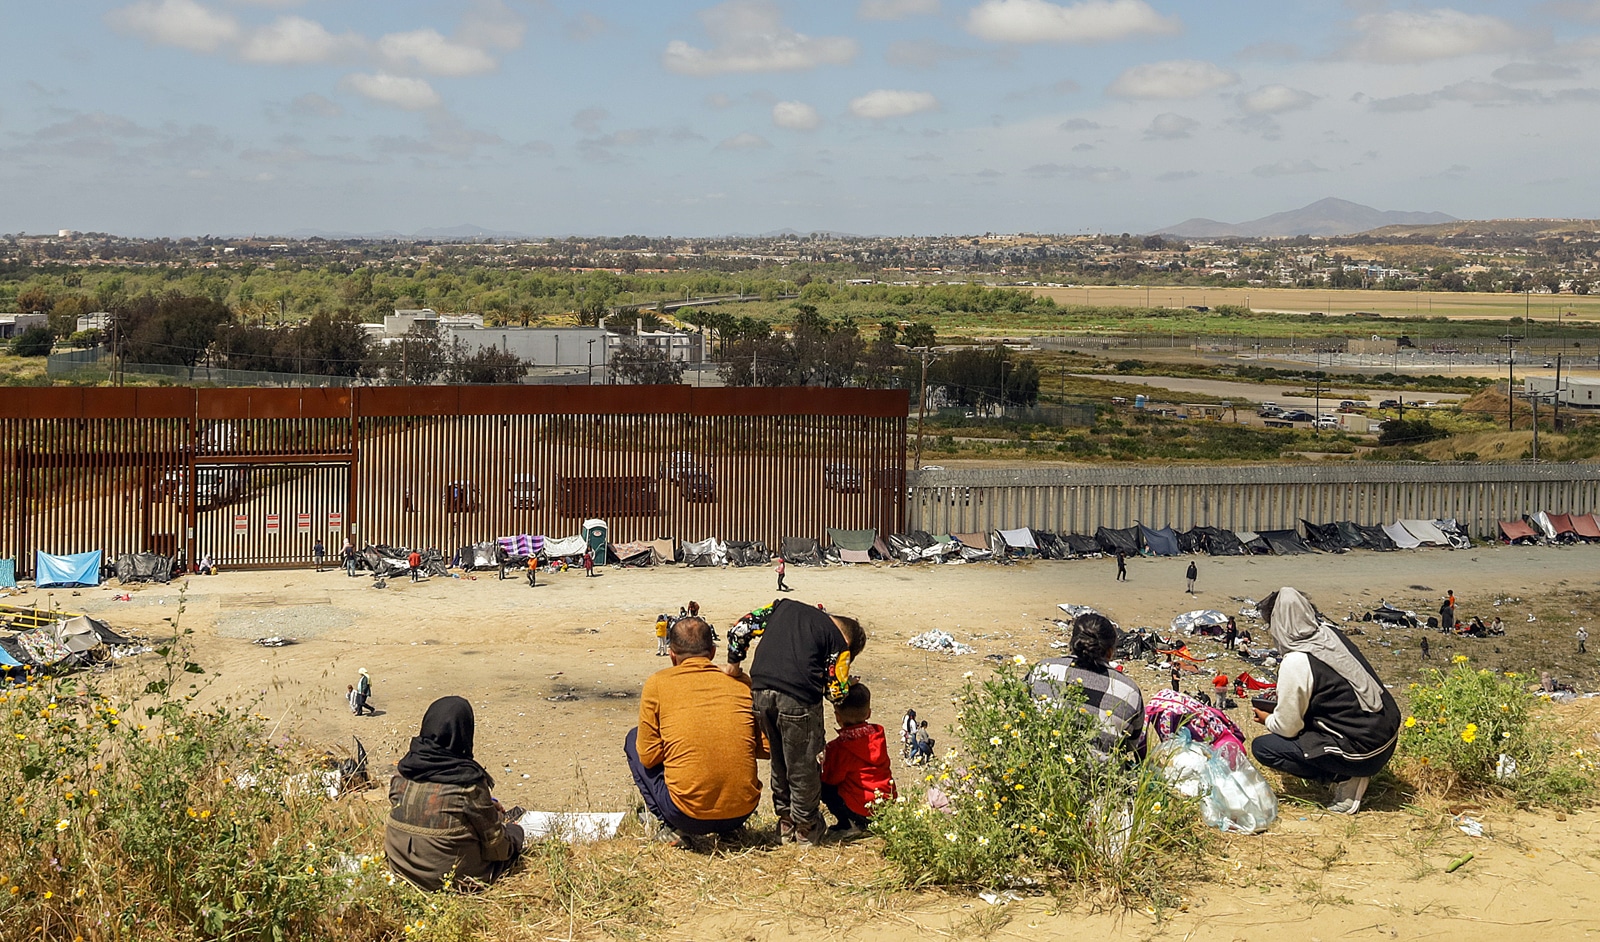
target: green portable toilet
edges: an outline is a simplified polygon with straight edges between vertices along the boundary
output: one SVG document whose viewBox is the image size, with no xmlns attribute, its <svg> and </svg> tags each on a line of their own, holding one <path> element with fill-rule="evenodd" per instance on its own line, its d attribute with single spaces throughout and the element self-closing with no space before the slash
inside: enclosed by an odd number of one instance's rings
<svg viewBox="0 0 1600 942">
<path fill-rule="evenodd" d="M 606 522 L 598 519 L 591 519 L 584 522 L 584 537 L 586 544 L 593 553 L 595 566 L 608 564 L 606 549 L 609 539 L 609 530 Z"/>
</svg>

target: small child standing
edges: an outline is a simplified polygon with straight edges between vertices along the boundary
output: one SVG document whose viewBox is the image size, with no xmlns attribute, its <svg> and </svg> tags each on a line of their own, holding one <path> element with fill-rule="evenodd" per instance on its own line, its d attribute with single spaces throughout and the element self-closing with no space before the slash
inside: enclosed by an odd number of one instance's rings
<svg viewBox="0 0 1600 942">
<path fill-rule="evenodd" d="M 933 759 L 935 742 L 928 732 L 928 721 L 920 720 L 914 737 L 913 748 L 913 764 L 926 764 Z"/>
<path fill-rule="evenodd" d="M 896 792 L 883 726 L 868 723 L 871 713 L 870 691 L 864 683 L 853 684 L 844 700 L 834 707 L 840 735 L 826 745 L 823 759 L 821 799 L 838 822 L 828 830 L 834 834 L 865 829 L 872 814 L 871 804 L 880 799 L 892 799 Z"/>
<path fill-rule="evenodd" d="M 664 613 L 659 615 L 655 625 L 655 631 L 658 642 L 657 656 L 665 656 L 669 654 L 668 645 L 668 635 L 670 624 L 668 616 Z"/>
</svg>

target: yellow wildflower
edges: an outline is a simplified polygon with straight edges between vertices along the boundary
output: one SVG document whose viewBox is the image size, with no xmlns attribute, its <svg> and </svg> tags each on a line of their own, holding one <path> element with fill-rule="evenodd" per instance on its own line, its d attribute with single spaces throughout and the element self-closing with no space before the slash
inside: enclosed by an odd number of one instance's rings
<svg viewBox="0 0 1600 942">
<path fill-rule="evenodd" d="M 1470 723 L 1462 730 L 1461 737 L 1464 742 L 1470 744 L 1475 740 L 1478 728 L 1476 724 Z"/>
<path fill-rule="evenodd" d="M 1408 716 L 1403 724 L 1407 728 L 1413 728 L 1416 724 L 1416 720 L 1414 716 Z"/>
</svg>

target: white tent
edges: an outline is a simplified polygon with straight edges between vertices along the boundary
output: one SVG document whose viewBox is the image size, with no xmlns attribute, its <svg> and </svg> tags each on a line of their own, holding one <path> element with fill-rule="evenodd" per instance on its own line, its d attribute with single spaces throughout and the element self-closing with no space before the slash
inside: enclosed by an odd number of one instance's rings
<svg viewBox="0 0 1600 942">
<path fill-rule="evenodd" d="M 997 555 L 1003 555 L 1006 549 L 1029 549 L 1037 551 L 1038 547 L 1030 530 L 1026 528 L 1008 530 L 998 529 L 992 532 L 991 539 L 991 549 Z"/>
<path fill-rule="evenodd" d="M 1545 538 L 1552 541 L 1557 540 L 1557 534 L 1554 526 L 1546 512 L 1542 511 L 1538 511 L 1531 515 L 1531 521 L 1542 533 Z"/>
<path fill-rule="evenodd" d="M 546 537 L 543 548 L 545 555 L 550 558 L 573 556 L 581 556 L 588 550 L 587 540 L 581 535 L 558 539 Z"/>
<path fill-rule="evenodd" d="M 1399 549 L 1410 549 L 1417 548 L 1421 542 L 1409 532 L 1400 522 L 1396 521 L 1392 524 L 1381 525 L 1383 530 Z"/>
<path fill-rule="evenodd" d="M 1192 634 L 1199 632 L 1199 628 L 1226 625 L 1229 617 L 1224 613 L 1216 610 L 1197 610 L 1184 613 L 1177 616 L 1171 621 L 1171 631 Z"/>
<path fill-rule="evenodd" d="M 1398 522 L 1422 545 L 1451 546 L 1450 541 L 1440 529 L 1431 521 L 1419 519 L 1403 519 Z"/>
<path fill-rule="evenodd" d="M 727 544 L 714 538 L 698 542 L 685 541 L 682 545 L 684 564 L 692 566 L 725 566 L 728 562 Z"/>
</svg>

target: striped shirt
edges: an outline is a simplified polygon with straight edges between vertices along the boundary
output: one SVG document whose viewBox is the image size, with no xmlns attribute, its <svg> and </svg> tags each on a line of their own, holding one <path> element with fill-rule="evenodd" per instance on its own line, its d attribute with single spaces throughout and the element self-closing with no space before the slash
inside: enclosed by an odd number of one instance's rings
<svg viewBox="0 0 1600 942">
<path fill-rule="evenodd" d="M 1096 715 L 1100 726 L 1095 748 L 1106 756 L 1119 749 L 1139 760 L 1144 759 L 1146 748 L 1144 701 L 1139 687 L 1120 672 L 1112 669 L 1092 670 L 1077 667 L 1073 658 L 1050 658 L 1039 662 L 1028 675 L 1034 697 L 1055 701 L 1061 700 L 1067 684 L 1079 685 L 1084 695 L 1083 709 Z"/>
</svg>

